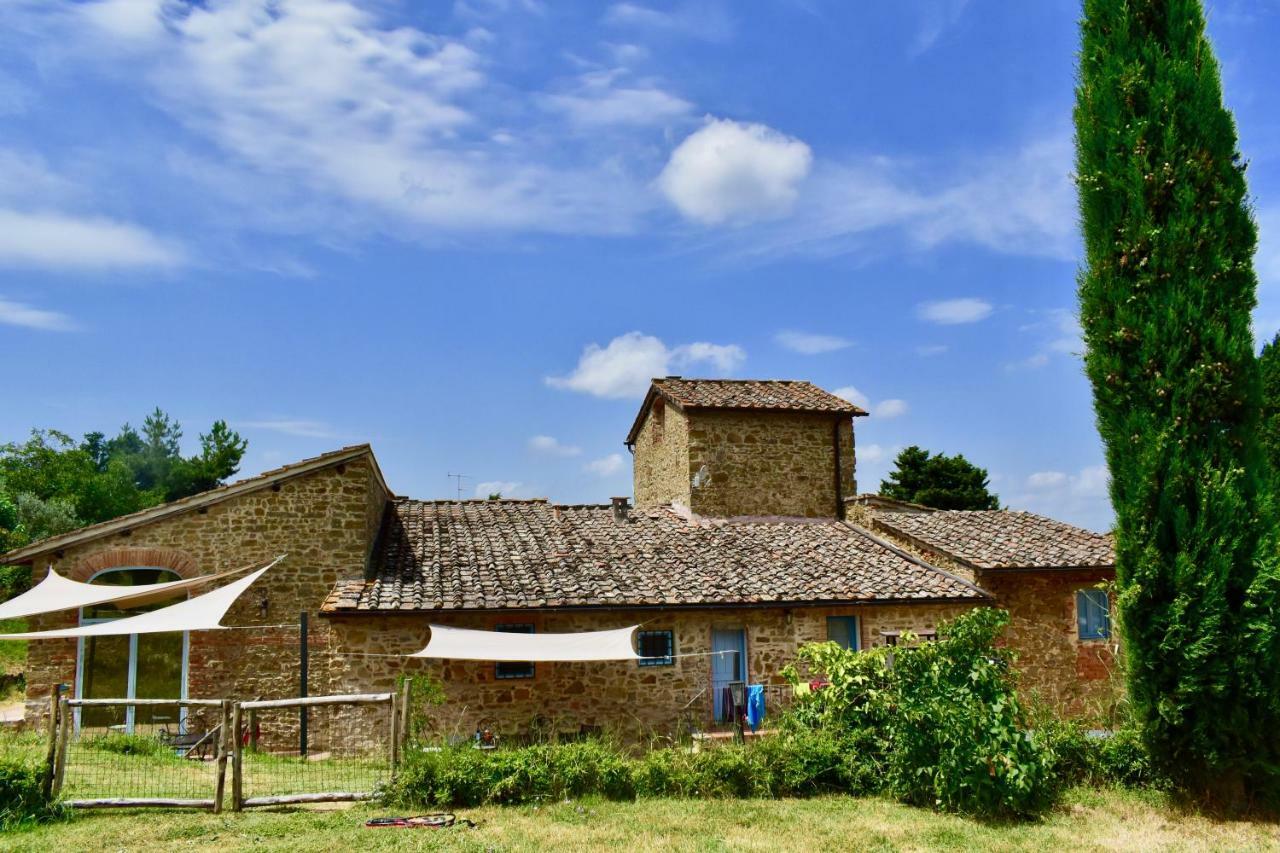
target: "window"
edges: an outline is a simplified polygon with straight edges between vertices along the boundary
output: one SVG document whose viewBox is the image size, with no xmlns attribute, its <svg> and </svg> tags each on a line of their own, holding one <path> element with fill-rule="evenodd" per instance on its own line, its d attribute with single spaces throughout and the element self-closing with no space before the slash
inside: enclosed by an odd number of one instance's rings
<svg viewBox="0 0 1280 853">
<path fill-rule="evenodd" d="M 78 698 L 185 698 L 187 637 L 185 632 L 119 636 L 85 637 L 79 643 L 77 692 Z M 113 726 L 132 734 L 136 725 L 181 723 L 182 710 L 176 706 L 124 706 L 84 707 L 78 712 L 78 724 L 83 728 L 104 728 Z M 163 568 L 130 567 L 104 570 L 91 578 L 90 583 L 114 586 L 128 586 L 180 580 L 178 573 Z M 81 625 L 90 625 L 136 615 L 170 605 L 173 601 L 167 600 L 125 609 L 107 603 L 82 608 Z"/>
<path fill-rule="evenodd" d="M 827 637 L 829 641 L 836 643 L 845 649 L 857 651 L 860 647 L 858 621 L 857 616 L 833 616 L 827 618 Z"/>
<path fill-rule="evenodd" d="M 533 678 L 535 674 L 535 664 L 531 662 L 497 662 L 495 666 L 495 678 L 502 679 Z M 534 626 L 530 624 L 501 624 L 494 627 L 494 631 L 530 634 L 534 633 Z"/>
<path fill-rule="evenodd" d="M 932 642 L 937 640 L 937 630 L 923 630 L 916 632 L 911 632 L 917 644 L 925 642 Z M 901 642 L 902 632 L 894 631 L 881 631 L 885 646 L 898 646 Z"/>
<path fill-rule="evenodd" d="M 1076 600 L 1079 640 L 1103 639 L 1110 639 L 1110 618 L 1109 597 L 1106 590 L 1093 588 L 1076 591 Z"/>
<path fill-rule="evenodd" d="M 637 632 L 637 651 L 641 658 L 637 663 L 641 666 L 658 666 L 673 665 L 674 645 L 673 631 L 669 630 L 652 630 Z"/>
</svg>

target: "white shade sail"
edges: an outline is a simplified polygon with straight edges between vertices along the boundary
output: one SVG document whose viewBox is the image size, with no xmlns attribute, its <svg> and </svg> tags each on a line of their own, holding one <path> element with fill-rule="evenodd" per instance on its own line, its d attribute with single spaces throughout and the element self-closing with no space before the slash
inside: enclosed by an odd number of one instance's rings
<svg viewBox="0 0 1280 853">
<path fill-rule="evenodd" d="M 223 587 L 167 607 L 130 617 L 73 628 L 14 634 L 0 634 L 0 640 L 21 639 L 32 640 L 124 635 L 184 631 L 211 630 L 222 628 L 221 621 L 232 604 L 265 572 L 277 561 Z"/>
<path fill-rule="evenodd" d="M 58 574 L 51 567 L 45 578 L 32 589 L 0 604 L 0 619 L 22 618 L 84 607 L 108 604 L 124 607 L 141 606 L 185 594 L 191 588 L 229 577 L 249 569 L 252 565 L 213 575 L 153 584 L 125 586 L 85 583 L 71 580 Z M 283 558 L 278 556 L 268 567 Z"/>
<path fill-rule="evenodd" d="M 425 648 L 407 657 L 505 662 L 532 662 L 633 660 L 640 657 L 635 651 L 632 638 L 637 626 L 611 630 L 577 633 L 560 633 L 532 634 L 456 628 L 432 624 L 430 640 Z"/>
</svg>

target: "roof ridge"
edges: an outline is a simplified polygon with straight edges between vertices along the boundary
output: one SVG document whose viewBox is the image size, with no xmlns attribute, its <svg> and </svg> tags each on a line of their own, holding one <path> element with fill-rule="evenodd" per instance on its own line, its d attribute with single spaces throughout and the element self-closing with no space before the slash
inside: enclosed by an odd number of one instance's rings
<svg viewBox="0 0 1280 853">
<path fill-rule="evenodd" d="M 847 520 L 841 520 L 842 524 L 861 534 L 866 538 L 891 551 L 910 562 L 928 570 L 936 572 L 973 589 L 989 599 L 994 599 L 993 595 L 972 581 L 931 564 L 905 549 L 901 548 L 869 531 L 861 526 Z"/>
<path fill-rule="evenodd" d="M 372 458 L 372 446 L 366 442 L 333 450 L 188 496 L 146 508 L 42 539 L 0 555 L 0 566 L 74 543 L 95 539 L 114 530 L 192 510 L 244 492 L 249 492 L 268 485 L 274 481 L 305 473 L 367 454 Z M 378 479 L 385 485 L 375 459 L 374 466 Z"/>
</svg>

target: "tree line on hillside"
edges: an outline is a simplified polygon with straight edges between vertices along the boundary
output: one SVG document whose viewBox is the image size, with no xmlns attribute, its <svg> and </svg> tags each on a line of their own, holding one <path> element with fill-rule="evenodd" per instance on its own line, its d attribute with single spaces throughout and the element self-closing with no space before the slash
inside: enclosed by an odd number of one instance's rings
<svg viewBox="0 0 1280 853">
<path fill-rule="evenodd" d="M 214 421 L 208 432 L 199 434 L 200 452 L 185 457 L 180 453 L 181 425 L 157 407 L 137 430 L 127 422 L 111 439 L 102 432 L 89 432 L 78 442 L 56 429 L 35 429 L 27 442 L 0 444 L 0 553 L 28 543 L 216 487 L 237 473 L 248 443 L 222 420 Z"/>
</svg>

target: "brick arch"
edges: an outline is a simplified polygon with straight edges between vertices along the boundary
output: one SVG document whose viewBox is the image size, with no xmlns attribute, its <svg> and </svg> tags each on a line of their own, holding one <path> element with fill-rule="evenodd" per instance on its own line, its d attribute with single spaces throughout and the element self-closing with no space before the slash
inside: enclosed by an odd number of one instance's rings
<svg viewBox="0 0 1280 853">
<path fill-rule="evenodd" d="M 113 547 L 88 555 L 77 563 L 68 576 L 72 580 L 86 582 L 100 571 L 113 568 L 134 567 L 164 568 L 176 572 L 182 580 L 200 575 L 196 560 L 184 551 L 166 548 L 128 547 Z"/>
</svg>

